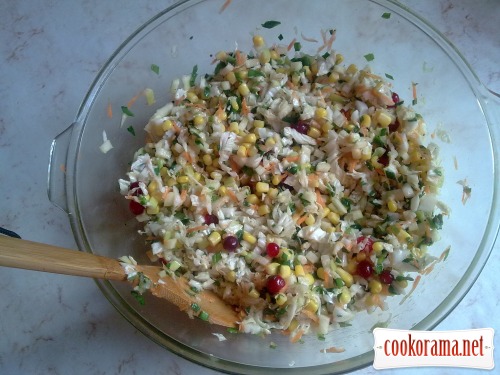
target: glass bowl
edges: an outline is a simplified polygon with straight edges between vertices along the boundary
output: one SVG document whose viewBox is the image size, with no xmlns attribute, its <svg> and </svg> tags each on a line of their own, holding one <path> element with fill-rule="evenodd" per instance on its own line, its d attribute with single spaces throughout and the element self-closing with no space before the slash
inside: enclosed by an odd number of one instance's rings
<svg viewBox="0 0 500 375">
<path fill-rule="evenodd" d="M 414 108 L 425 117 L 429 134 L 446 132 L 450 136 L 431 139 L 440 146 L 442 162 L 446 175 L 440 198 L 451 208 L 451 215 L 445 222 L 440 241 L 431 247 L 432 253 L 439 256 L 447 248 L 451 249 L 446 260 L 437 264 L 433 272 L 423 278 L 413 294 L 401 305 L 402 296 L 389 298 L 389 310 L 371 313 L 359 313 L 351 326 L 334 330 L 322 341 L 315 337 L 306 337 L 301 344 L 291 344 L 286 336 L 276 333 L 266 337 L 228 334 L 225 329 L 197 320 L 192 320 L 165 301 L 149 298 L 145 306 L 140 306 L 130 293 L 130 285 L 98 280 L 102 292 L 123 316 L 147 336 L 172 352 L 202 365 L 223 371 L 242 373 L 302 373 L 306 369 L 309 374 L 340 373 L 366 366 L 374 360 L 372 328 L 383 325 L 391 328 L 429 330 L 436 326 L 454 308 L 476 280 L 491 251 L 499 225 L 498 180 L 498 130 L 493 125 L 493 99 L 455 48 L 431 26 L 410 11 L 393 1 L 274 0 L 232 1 L 225 9 L 222 1 L 189 0 L 181 2 L 159 14 L 142 26 L 121 45 L 101 70 L 84 99 L 74 123 L 53 141 L 49 173 L 49 198 L 68 213 L 77 243 L 81 250 L 114 258 L 132 254 L 139 262 L 146 263 L 144 239 L 137 233 L 140 226 L 128 210 L 128 206 L 118 190 L 118 179 L 125 176 L 134 152 L 144 144 L 144 126 L 157 107 L 170 100 L 169 90 L 172 79 L 189 74 L 196 63 L 201 74 L 213 72 L 212 59 L 217 50 L 251 50 L 253 33 L 261 34 L 270 43 L 277 42 L 280 33 L 287 42 L 296 37 L 305 52 L 314 53 L 320 44 L 305 39 L 321 39 L 321 30 L 337 29 L 337 36 L 332 48 L 344 55 L 346 62 L 364 66 L 367 62 L 366 55 L 374 54 L 370 64 L 374 72 L 393 77 L 394 90 L 408 103 L 412 98 L 412 83 L 418 83 L 418 102 Z M 154 89 L 157 105 L 149 106 L 142 96 L 130 107 L 134 114 L 121 126 L 121 107 L 146 88 Z M 466 180 L 473 193 L 465 205 L 462 201 L 463 186 L 456 182 Z M 103 142 L 103 130 L 115 148 L 104 154 L 98 148 Z M 335 346 L 346 348 L 343 353 L 325 353 L 324 349 Z M 260 25 L 271 19 L 282 23 L 274 28 L 265 28 Z M 213 333 L 225 334 L 227 341 L 220 341 Z M 127 130 L 128 126 L 134 126 L 136 137 Z M 60 170 L 60 164 L 67 166 L 65 175 Z M 109 106 L 115 113 L 110 117 Z M 270 350 L 271 341 L 277 346 Z M 151 69 L 156 64 L 160 70 Z"/>
</svg>

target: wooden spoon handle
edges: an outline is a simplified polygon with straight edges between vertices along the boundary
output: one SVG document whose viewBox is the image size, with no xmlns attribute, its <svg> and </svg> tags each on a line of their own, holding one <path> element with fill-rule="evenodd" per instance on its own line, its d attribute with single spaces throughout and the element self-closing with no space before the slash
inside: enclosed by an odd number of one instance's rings
<svg viewBox="0 0 500 375">
<path fill-rule="evenodd" d="M 10 267 L 54 273 L 95 278 L 113 280 L 126 280 L 126 275 L 121 265 L 117 260 L 84 252 L 29 241 L 2 236 L 0 236 L 0 266 Z"/>
</svg>

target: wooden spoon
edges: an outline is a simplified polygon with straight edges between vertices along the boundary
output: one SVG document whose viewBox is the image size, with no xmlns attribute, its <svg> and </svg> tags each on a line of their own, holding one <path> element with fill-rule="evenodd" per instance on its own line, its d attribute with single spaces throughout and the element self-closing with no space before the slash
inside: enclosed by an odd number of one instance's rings
<svg viewBox="0 0 500 375">
<path fill-rule="evenodd" d="M 127 274 L 118 260 L 88 253 L 24 240 L 0 236 L 0 266 L 10 267 L 54 273 L 110 280 L 127 281 Z M 236 327 L 239 320 L 237 313 L 218 296 L 210 291 L 203 291 L 193 295 L 185 278 L 173 278 L 168 276 L 160 279 L 159 274 L 162 267 L 139 265 L 135 269 L 151 279 L 152 285 L 149 290 L 153 295 L 167 300 L 178 306 L 182 311 L 197 310 L 204 311 L 207 315 L 210 323 L 227 327 Z"/>
</svg>

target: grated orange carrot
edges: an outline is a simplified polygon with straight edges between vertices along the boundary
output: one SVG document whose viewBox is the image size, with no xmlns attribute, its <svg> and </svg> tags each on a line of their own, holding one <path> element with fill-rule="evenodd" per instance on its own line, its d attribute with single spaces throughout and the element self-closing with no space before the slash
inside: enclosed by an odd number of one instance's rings
<svg viewBox="0 0 500 375">
<path fill-rule="evenodd" d="M 108 118 L 110 118 L 111 119 L 113 115 L 112 106 L 110 102 L 108 102 L 107 109 L 107 114 Z"/>
<path fill-rule="evenodd" d="M 190 233 L 203 230 L 208 228 L 208 226 L 206 225 L 200 225 L 202 226 L 198 226 L 190 228 L 186 230 L 186 233 Z"/>
<path fill-rule="evenodd" d="M 417 91 L 416 86 L 417 88 L 417 83 L 412 82 L 412 98 L 415 102 L 417 99 Z"/>
<path fill-rule="evenodd" d="M 301 311 L 301 313 L 311 320 L 317 323 L 319 320 L 318 315 L 308 310 L 305 310 L 305 309 Z"/>
<path fill-rule="evenodd" d="M 231 4 L 232 0 L 226 0 L 222 6 L 219 11 L 219 13 L 221 13 Z"/>
<path fill-rule="evenodd" d="M 142 91 L 136 95 L 128 101 L 127 106 L 129 108 L 131 108 L 137 99 L 141 96 L 143 91 Z"/>
<path fill-rule="evenodd" d="M 180 196 L 181 200 L 182 205 L 185 201 L 187 197 L 187 190 L 183 190 L 182 189 L 181 194 Z"/>
<path fill-rule="evenodd" d="M 241 113 L 246 116 L 247 115 L 248 115 L 250 111 L 249 110 L 247 103 L 246 98 L 243 98 L 242 103 Z"/>
<path fill-rule="evenodd" d="M 331 348 L 321 349 L 320 352 L 323 353 L 341 353 L 345 351 L 345 348 L 341 347 L 329 347 Z"/>
<path fill-rule="evenodd" d="M 185 151 L 180 155 L 185 159 L 185 160 L 191 164 L 193 164 L 193 160 L 189 152 Z"/>
<path fill-rule="evenodd" d="M 170 191 L 169 187 L 167 186 L 166 185 L 162 194 L 162 199 L 165 200 L 166 200 L 167 196 Z"/>
<path fill-rule="evenodd" d="M 227 194 L 232 201 L 236 203 L 240 202 L 239 201 L 239 200 L 236 195 L 231 189 L 227 189 Z"/>
<path fill-rule="evenodd" d="M 281 160 L 285 161 L 290 162 L 295 162 L 299 160 L 300 158 L 300 156 L 298 155 L 293 155 L 285 157 Z"/>
<path fill-rule="evenodd" d="M 287 48 L 288 51 L 290 51 L 293 47 L 296 41 L 296 38 L 294 38 L 290 43 Z"/>
<path fill-rule="evenodd" d="M 299 341 L 303 335 L 304 334 L 304 330 L 303 329 L 299 329 L 297 333 L 293 336 L 290 338 L 290 342 L 293 343 L 295 343 Z"/>
<path fill-rule="evenodd" d="M 303 40 L 310 42 L 318 42 L 318 40 L 316 39 L 304 36 L 303 32 L 302 34 L 301 32 L 301 36 Z"/>
<path fill-rule="evenodd" d="M 317 204 L 318 203 L 322 208 L 326 207 L 326 204 L 319 190 L 320 189 L 316 189 Z"/>
<path fill-rule="evenodd" d="M 296 224 L 299 226 L 306 220 L 307 216 L 307 214 L 306 214 L 302 216 L 297 220 L 296 219 Z"/>
<path fill-rule="evenodd" d="M 410 295 L 411 295 L 418 285 L 421 279 L 421 275 L 418 275 L 415 279 L 414 283 L 413 283 L 412 287 L 407 295 L 404 296 L 404 297 L 399 304 L 403 304 Z"/>
</svg>

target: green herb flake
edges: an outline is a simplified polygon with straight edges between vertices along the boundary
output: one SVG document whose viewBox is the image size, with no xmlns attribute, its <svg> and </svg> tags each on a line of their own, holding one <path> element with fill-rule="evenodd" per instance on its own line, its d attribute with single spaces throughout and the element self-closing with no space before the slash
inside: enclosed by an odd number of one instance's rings
<svg viewBox="0 0 500 375">
<path fill-rule="evenodd" d="M 222 260 L 222 253 L 220 252 L 216 252 L 218 253 L 213 254 L 212 259 L 212 264 L 215 264 Z"/>
<path fill-rule="evenodd" d="M 198 70 L 198 66 L 196 65 L 194 65 L 194 66 L 191 73 L 190 80 L 190 86 L 194 87 L 196 79 Z"/>
<path fill-rule="evenodd" d="M 272 20 L 264 22 L 261 26 L 265 28 L 270 29 L 275 27 L 281 24 L 281 22 L 277 21 Z"/>
<path fill-rule="evenodd" d="M 261 77 L 265 77 L 265 73 L 260 70 L 250 69 L 249 69 L 247 73 L 247 75 L 249 78 L 253 78 L 261 76 Z"/>
<path fill-rule="evenodd" d="M 341 322 L 340 321 L 339 326 L 343 328 L 352 326 L 353 325 L 347 322 Z"/>
<path fill-rule="evenodd" d="M 295 42 L 294 45 L 294 50 L 298 52 L 299 51 L 300 51 L 302 47 L 300 42 Z"/>
<path fill-rule="evenodd" d="M 281 42 L 284 38 L 282 34 L 279 34 L 278 37 L 278 38 Z"/>
<path fill-rule="evenodd" d="M 201 309 L 201 307 L 196 303 L 192 303 L 191 305 L 191 309 L 195 312 L 199 312 Z"/>
<path fill-rule="evenodd" d="M 369 53 L 369 54 L 364 55 L 364 58 L 367 59 L 365 60 L 369 62 L 374 60 L 374 58 L 375 58 L 373 53 Z"/>
<path fill-rule="evenodd" d="M 323 341 L 327 340 L 326 339 L 324 334 L 318 334 L 317 336 L 318 340 Z"/>
<path fill-rule="evenodd" d="M 238 232 L 237 230 L 236 236 L 238 240 L 238 241 L 242 241 L 243 237 L 244 230 L 243 232 L 243 230 L 239 230 Z"/>
<path fill-rule="evenodd" d="M 207 312 L 203 311 L 197 316 L 202 320 L 204 321 L 208 321 L 209 319 L 209 314 Z"/>
<path fill-rule="evenodd" d="M 127 129 L 128 132 L 134 136 L 136 135 L 135 130 L 133 126 L 129 126 Z"/>
<path fill-rule="evenodd" d="M 131 294 L 135 299 L 136 299 L 139 304 L 143 306 L 145 305 L 145 301 L 144 296 L 137 291 L 133 290 L 132 289 Z"/>
<path fill-rule="evenodd" d="M 276 349 L 278 345 L 276 343 L 272 342 L 269 344 L 269 348 L 274 349 Z"/>
<path fill-rule="evenodd" d="M 151 64 L 150 68 L 152 72 L 157 73 L 155 74 L 159 74 L 160 69 L 158 65 L 154 64 Z"/>
<path fill-rule="evenodd" d="M 386 78 L 393 80 L 394 80 L 394 77 L 391 75 L 387 73 L 385 73 Z"/>
<path fill-rule="evenodd" d="M 387 12 L 383 13 L 381 17 L 384 19 L 389 19 L 391 17 L 391 13 L 390 12 Z"/>
<path fill-rule="evenodd" d="M 238 329 L 233 327 L 229 327 L 227 330 L 228 333 L 235 334 L 239 333 L 239 330 Z"/>
<path fill-rule="evenodd" d="M 331 54 L 328 52 L 327 52 L 323 54 L 322 57 L 322 58 L 326 60 Z"/>
<path fill-rule="evenodd" d="M 413 99 L 412 101 L 412 105 L 417 105 L 418 104 L 418 100 L 417 99 Z"/>
<path fill-rule="evenodd" d="M 125 115 L 130 117 L 134 117 L 134 115 L 127 106 L 121 106 L 122 113 L 125 114 Z"/>
</svg>

